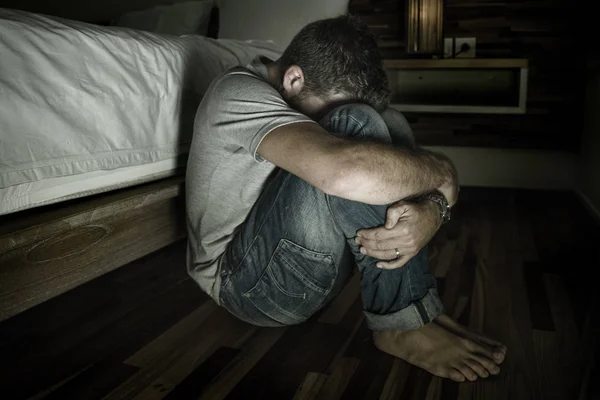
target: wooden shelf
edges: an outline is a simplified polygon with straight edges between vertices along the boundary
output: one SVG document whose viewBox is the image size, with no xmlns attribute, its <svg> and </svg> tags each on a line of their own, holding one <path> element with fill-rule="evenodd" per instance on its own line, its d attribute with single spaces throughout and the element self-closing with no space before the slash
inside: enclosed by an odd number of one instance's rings
<svg viewBox="0 0 600 400">
<path fill-rule="evenodd" d="M 466 58 L 457 58 L 455 59 L 399 59 L 395 60 L 389 59 L 383 61 L 384 68 L 391 69 L 466 69 L 472 68 L 475 69 L 483 69 L 528 68 L 528 59 L 488 59 Z"/>
<path fill-rule="evenodd" d="M 401 111 L 412 112 L 505 114 L 521 114 L 526 112 L 528 65 L 528 59 L 463 59 L 408 59 L 384 60 L 383 65 L 387 72 L 392 93 L 390 106 Z"/>
</svg>

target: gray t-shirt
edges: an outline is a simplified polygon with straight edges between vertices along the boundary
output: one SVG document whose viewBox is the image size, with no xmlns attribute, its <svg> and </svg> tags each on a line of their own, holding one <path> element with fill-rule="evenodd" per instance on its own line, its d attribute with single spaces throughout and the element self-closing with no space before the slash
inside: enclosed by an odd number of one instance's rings
<svg viewBox="0 0 600 400">
<path fill-rule="evenodd" d="M 278 92 L 267 81 L 267 67 L 257 59 L 243 68 L 236 68 L 215 79 L 208 89 L 197 111 L 194 127 L 194 134 L 190 150 L 186 176 L 186 193 L 188 236 L 187 265 L 190 276 L 219 304 L 220 264 L 222 255 L 233 238 L 237 228 L 244 222 L 261 192 L 266 181 L 275 168 L 273 164 L 260 158 L 257 152 L 260 143 L 269 132 L 284 125 L 299 122 L 313 122 L 309 118 L 289 107 Z"/>
</svg>

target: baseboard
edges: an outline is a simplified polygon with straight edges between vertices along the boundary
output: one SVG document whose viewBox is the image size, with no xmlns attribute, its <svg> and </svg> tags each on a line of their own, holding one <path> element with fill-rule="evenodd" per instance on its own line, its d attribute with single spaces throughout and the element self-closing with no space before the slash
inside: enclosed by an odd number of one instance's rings
<svg viewBox="0 0 600 400">
<path fill-rule="evenodd" d="M 523 149 L 505 149 L 462 147 L 426 146 L 430 150 L 446 154 L 455 164 L 458 171 L 460 184 L 464 186 L 559 190 L 576 190 L 579 161 L 577 154 L 557 151 L 527 150 Z"/>
</svg>

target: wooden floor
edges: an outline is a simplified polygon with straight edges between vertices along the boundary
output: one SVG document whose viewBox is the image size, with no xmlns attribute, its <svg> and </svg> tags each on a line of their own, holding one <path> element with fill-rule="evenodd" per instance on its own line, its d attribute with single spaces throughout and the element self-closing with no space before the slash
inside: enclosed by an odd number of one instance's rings
<svg viewBox="0 0 600 400">
<path fill-rule="evenodd" d="M 587 397 L 579 397 L 585 382 L 594 382 L 590 360 L 595 351 L 594 328 L 598 328 L 592 305 L 597 287 L 591 275 L 599 265 L 600 232 L 597 225 L 572 193 L 464 189 L 452 222 L 441 230 L 431 245 L 431 267 L 439 281 L 443 300 L 450 314 L 460 321 L 508 344 L 509 354 L 499 377 L 461 385 L 437 378 L 375 349 L 363 319 L 356 275 L 329 308 L 304 325 L 279 329 L 260 329 L 238 321 L 206 297 L 185 274 L 185 243 L 179 242 L 55 298 L 0 324 L 0 397 L 6 399 L 239 399 L 562 399 L 594 398 L 599 394 L 588 390 Z"/>
</svg>

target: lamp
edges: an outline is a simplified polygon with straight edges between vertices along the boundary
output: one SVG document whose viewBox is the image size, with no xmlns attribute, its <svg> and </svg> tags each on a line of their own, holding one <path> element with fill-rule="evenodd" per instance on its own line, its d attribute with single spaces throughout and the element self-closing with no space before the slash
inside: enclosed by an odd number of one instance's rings
<svg viewBox="0 0 600 400">
<path fill-rule="evenodd" d="M 414 55 L 420 55 L 424 57 L 436 55 L 443 55 L 443 0 L 406 0 L 407 8 L 406 7 L 407 22 L 406 49 L 407 53 Z"/>
</svg>

